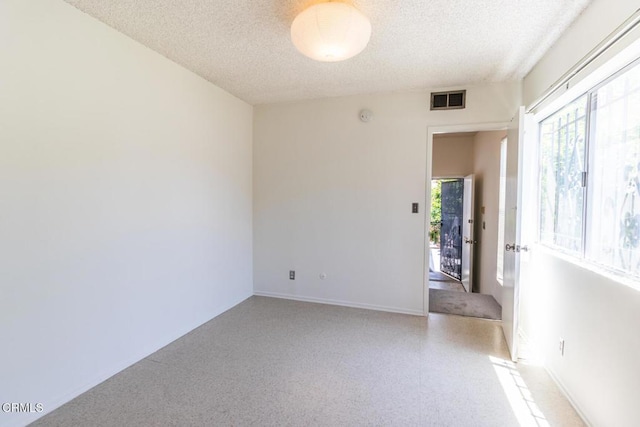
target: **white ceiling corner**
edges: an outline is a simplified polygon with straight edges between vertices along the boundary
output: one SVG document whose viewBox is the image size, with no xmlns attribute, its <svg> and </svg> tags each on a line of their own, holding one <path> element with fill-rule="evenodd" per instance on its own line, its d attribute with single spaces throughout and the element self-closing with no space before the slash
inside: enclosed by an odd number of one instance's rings
<svg viewBox="0 0 640 427">
<path fill-rule="evenodd" d="M 260 104 L 357 94 L 472 85 L 522 79 L 560 35 L 587 6 L 591 0 L 547 0 L 525 1 L 501 0 L 376 0 L 355 0 L 350 2 L 371 19 L 373 29 L 370 44 L 360 55 L 346 61 L 334 63 L 315 62 L 299 53 L 290 41 L 290 25 L 297 13 L 318 0 L 122 0 L 114 1 L 92 0 L 64 0 L 72 5 L 172 60 L 251 104 Z"/>
</svg>

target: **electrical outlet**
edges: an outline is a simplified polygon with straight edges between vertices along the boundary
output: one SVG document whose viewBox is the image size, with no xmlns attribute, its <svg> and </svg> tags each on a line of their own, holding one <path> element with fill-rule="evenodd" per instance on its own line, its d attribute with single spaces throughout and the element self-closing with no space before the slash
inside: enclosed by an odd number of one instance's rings
<svg viewBox="0 0 640 427">
<path fill-rule="evenodd" d="M 290 270 L 289 275 L 289 279 L 291 280 L 295 280 L 295 272 L 294 270 Z"/>
<path fill-rule="evenodd" d="M 562 338 L 560 338 L 559 343 L 559 351 L 561 356 L 564 356 L 565 340 Z"/>
</svg>

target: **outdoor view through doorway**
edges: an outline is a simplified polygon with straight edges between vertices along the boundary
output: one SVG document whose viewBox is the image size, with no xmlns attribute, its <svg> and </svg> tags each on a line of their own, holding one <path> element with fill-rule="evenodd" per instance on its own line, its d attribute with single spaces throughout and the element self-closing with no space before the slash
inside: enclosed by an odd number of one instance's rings
<svg viewBox="0 0 640 427">
<path fill-rule="evenodd" d="M 473 175 L 462 178 L 438 179 L 432 181 L 431 220 L 429 234 L 431 258 L 433 261 L 430 266 L 430 271 L 435 272 L 433 276 L 445 280 L 452 280 L 460 283 L 466 292 L 472 291 L 473 230 Z"/>
<path fill-rule="evenodd" d="M 434 312 L 492 319 L 497 320 L 501 318 L 500 307 L 492 296 L 473 293 L 473 249 L 477 242 L 474 239 L 474 183 L 473 174 L 465 177 L 453 178 L 438 178 L 431 181 L 431 212 L 429 234 L 430 265 L 429 270 L 429 311 Z"/>
<path fill-rule="evenodd" d="M 462 269 L 462 218 L 464 187 L 464 179 L 453 179 L 451 180 L 442 180 L 438 181 L 440 192 L 440 220 L 439 224 L 440 271 L 460 281 Z"/>
</svg>

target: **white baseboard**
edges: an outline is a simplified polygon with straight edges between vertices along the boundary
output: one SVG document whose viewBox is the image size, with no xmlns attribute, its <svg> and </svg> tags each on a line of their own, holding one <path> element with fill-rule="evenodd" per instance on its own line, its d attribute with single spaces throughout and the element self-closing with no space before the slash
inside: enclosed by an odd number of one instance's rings
<svg viewBox="0 0 640 427">
<path fill-rule="evenodd" d="M 523 329 L 519 328 L 518 333 L 529 345 L 534 347 L 535 349 L 533 361 L 540 364 L 545 370 L 562 393 L 576 411 L 584 423 L 588 426 L 592 426 L 585 414 L 575 400 L 571 395 L 555 373 L 547 365 L 543 358 L 543 356 L 538 349 L 539 347 L 537 343 L 529 337 Z"/>
<path fill-rule="evenodd" d="M 553 371 L 545 364 L 544 368 L 563 394 L 567 399 L 576 411 L 582 420 L 587 426 L 592 427 L 593 425 L 589 420 L 584 412 L 580 407 L 564 385 L 559 379 Z"/>
<path fill-rule="evenodd" d="M 254 291 L 254 295 L 268 297 L 306 302 L 342 306 L 346 307 L 366 309 L 371 310 L 389 312 L 403 314 L 414 315 L 424 317 L 422 310 L 414 310 L 395 307 L 374 305 L 370 304 L 321 298 L 287 294 L 262 291 Z"/>
</svg>

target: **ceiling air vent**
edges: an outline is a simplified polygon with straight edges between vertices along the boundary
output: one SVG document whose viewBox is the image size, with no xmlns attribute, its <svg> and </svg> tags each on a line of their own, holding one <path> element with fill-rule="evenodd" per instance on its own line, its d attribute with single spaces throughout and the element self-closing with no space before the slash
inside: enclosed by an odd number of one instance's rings
<svg viewBox="0 0 640 427">
<path fill-rule="evenodd" d="M 431 110 L 438 110 L 461 109 L 465 108 L 466 94 L 466 90 L 456 90 L 458 91 L 436 92 L 431 92 Z"/>
</svg>

